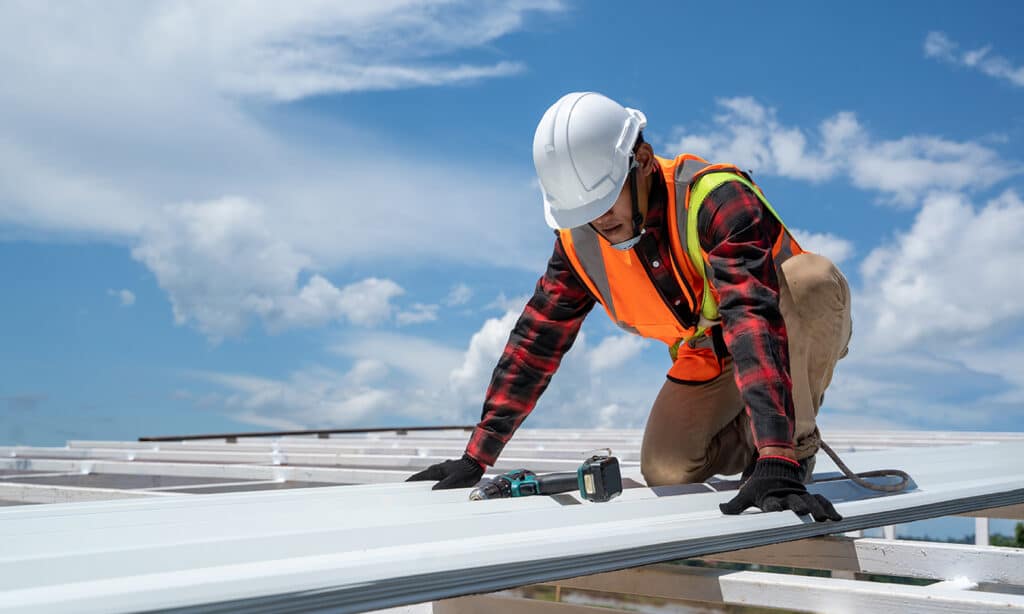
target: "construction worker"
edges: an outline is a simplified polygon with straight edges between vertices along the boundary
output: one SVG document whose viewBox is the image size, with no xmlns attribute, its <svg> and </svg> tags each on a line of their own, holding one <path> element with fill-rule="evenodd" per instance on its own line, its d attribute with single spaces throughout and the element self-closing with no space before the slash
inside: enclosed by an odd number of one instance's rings
<svg viewBox="0 0 1024 614">
<path fill-rule="evenodd" d="M 720 509 L 734 515 L 750 507 L 812 515 L 818 521 L 841 518 L 827 498 L 806 491 L 820 441 L 815 419 L 837 361 L 846 354 L 851 332 L 850 295 L 845 277 L 829 259 L 802 250 L 751 177 L 733 165 L 711 163 L 688 153 L 672 159 L 658 158 L 643 137 L 646 116 L 594 92 L 562 96 L 542 117 L 534 137 L 533 156 L 543 195 L 546 222 L 556 231 L 554 251 L 495 368 L 479 421 L 462 458 L 439 463 L 408 479 L 439 481 L 434 488 L 470 487 L 476 483 L 535 405 L 594 304 L 599 301 L 613 321 L 626 331 L 666 342 L 673 364 L 648 416 L 641 450 L 641 470 L 648 486 L 700 482 L 716 474 L 743 474 L 744 481 L 737 495 Z"/>
</svg>

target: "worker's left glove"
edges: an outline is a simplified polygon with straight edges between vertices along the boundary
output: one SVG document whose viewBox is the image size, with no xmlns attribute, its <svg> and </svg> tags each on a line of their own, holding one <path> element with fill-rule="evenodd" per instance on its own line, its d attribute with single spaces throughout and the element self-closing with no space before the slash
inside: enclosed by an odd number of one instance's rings
<svg viewBox="0 0 1024 614">
<path fill-rule="evenodd" d="M 828 499 L 821 495 L 808 493 L 802 481 L 804 470 L 795 462 L 779 458 L 762 458 L 757 461 L 752 473 L 734 498 L 728 502 L 720 505 L 720 510 L 725 514 L 739 514 L 750 507 L 755 506 L 766 512 L 791 510 L 798 515 L 810 514 L 815 521 L 838 520 L 843 519 Z"/>
</svg>

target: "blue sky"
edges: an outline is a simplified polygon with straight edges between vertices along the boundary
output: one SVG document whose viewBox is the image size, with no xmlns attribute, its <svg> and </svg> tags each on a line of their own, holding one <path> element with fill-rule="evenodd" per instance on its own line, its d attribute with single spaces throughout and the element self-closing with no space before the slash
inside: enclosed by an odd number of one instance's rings
<svg viewBox="0 0 1024 614">
<path fill-rule="evenodd" d="M 1005 3 L 730 3 L 728 13 L 691 3 L 531 2 L 394 2 L 371 3 L 112 3 L 100 14 L 87 4 L 6 4 L 0 11 L 0 66 L 5 81 L 0 110 L 0 443 L 55 445 L 73 438 L 134 438 L 140 435 L 277 428 L 476 422 L 491 368 L 551 249 L 530 156 L 533 129 L 546 107 L 569 90 L 597 90 L 647 113 L 647 137 L 664 156 L 689 151 L 749 168 L 803 243 L 837 260 L 854 287 L 855 338 L 828 394 L 820 422 L 828 427 L 1024 431 L 1024 117 L 1024 13 Z M 623 336 L 596 311 L 527 426 L 640 427 L 669 365 L 662 346 Z"/>
</svg>

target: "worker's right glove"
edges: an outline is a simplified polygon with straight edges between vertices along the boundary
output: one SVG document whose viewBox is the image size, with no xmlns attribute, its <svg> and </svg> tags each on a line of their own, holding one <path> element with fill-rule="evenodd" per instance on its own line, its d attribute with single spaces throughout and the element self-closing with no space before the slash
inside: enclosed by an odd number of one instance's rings
<svg viewBox="0 0 1024 614">
<path fill-rule="evenodd" d="M 462 458 L 445 461 L 434 465 L 409 477 L 406 481 L 417 481 L 438 480 L 438 483 L 433 486 L 433 490 L 470 487 L 478 483 L 484 472 L 484 468 L 474 459 L 465 453 Z"/>
<path fill-rule="evenodd" d="M 750 476 L 733 499 L 719 506 L 724 514 L 739 514 L 750 507 L 755 506 L 766 512 L 791 510 L 798 515 L 810 514 L 815 521 L 838 520 L 843 519 L 828 499 L 819 494 L 813 495 L 807 492 L 802 480 L 804 469 L 795 462 L 784 459 L 771 457 L 758 459 Z"/>
</svg>

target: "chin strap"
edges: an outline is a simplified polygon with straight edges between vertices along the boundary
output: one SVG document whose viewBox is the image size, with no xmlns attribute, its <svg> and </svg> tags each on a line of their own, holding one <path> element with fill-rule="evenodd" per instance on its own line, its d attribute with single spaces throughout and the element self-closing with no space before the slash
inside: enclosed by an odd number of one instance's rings
<svg viewBox="0 0 1024 614">
<path fill-rule="evenodd" d="M 631 158 L 629 178 L 628 179 L 630 186 L 632 209 L 633 237 L 619 243 L 611 244 L 612 248 L 623 251 L 628 250 L 635 246 L 643 236 L 645 230 L 642 226 L 643 222 L 643 217 L 639 209 L 637 183 L 638 165 L 635 158 Z"/>
</svg>

